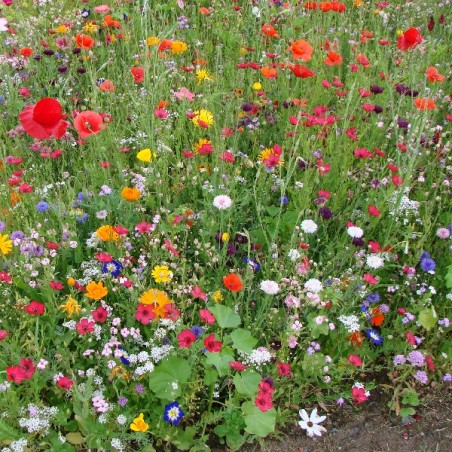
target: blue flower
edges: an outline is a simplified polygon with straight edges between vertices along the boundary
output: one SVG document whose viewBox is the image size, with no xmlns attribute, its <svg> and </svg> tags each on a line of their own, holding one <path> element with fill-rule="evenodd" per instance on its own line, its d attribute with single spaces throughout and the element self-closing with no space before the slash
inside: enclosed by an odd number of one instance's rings
<svg viewBox="0 0 452 452">
<path fill-rule="evenodd" d="M 174 426 L 178 425 L 180 421 L 185 414 L 181 409 L 179 404 L 176 400 L 175 402 L 168 404 L 165 406 L 164 415 L 163 417 L 166 422 L 168 422 Z"/>
<path fill-rule="evenodd" d="M 252 258 L 251 259 L 246 256 L 245 255 L 243 259 L 245 263 L 246 263 L 250 266 L 251 270 L 257 271 L 261 269 L 261 267 L 259 263 L 256 259 Z"/>
<path fill-rule="evenodd" d="M 370 294 L 366 297 L 366 301 L 368 301 L 370 303 L 375 303 L 380 301 L 380 295 L 376 293 L 374 294 Z"/>
<path fill-rule="evenodd" d="M 90 13 L 91 13 L 89 9 L 83 8 L 80 14 L 83 18 L 85 18 L 89 17 Z"/>
<path fill-rule="evenodd" d="M 282 204 L 286 205 L 286 203 L 287 205 L 289 201 L 288 197 L 284 196 L 285 197 L 280 197 L 279 199 L 279 203 Z"/>
<path fill-rule="evenodd" d="M 48 210 L 49 209 L 49 205 L 48 203 L 44 201 L 40 201 L 36 206 L 36 208 L 38 212 L 44 212 Z"/>
<path fill-rule="evenodd" d="M 114 260 L 113 261 L 106 263 L 104 263 L 102 267 L 102 271 L 105 275 L 105 273 L 110 273 L 113 277 L 117 277 L 121 272 L 122 268 L 122 264 Z"/>
<path fill-rule="evenodd" d="M 422 259 L 420 263 L 422 269 L 427 272 L 434 271 L 436 267 L 436 263 L 429 257 L 425 257 L 427 258 Z"/>
<path fill-rule="evenodd" d="M 377 345 L 381 345 L 383 342 L 383 337 L 379 335 L 377 330 L 373 329 L 366 329 L 365 332 L 366 336 L 368 337 L 370 341 Z"/>
<path fill-rule="evenodd" d="M 190 328 L 191 331 L 197 338 L 202 335 L 204 330 L 203 329 L 202 327 L 198 326 L 195 325 Z"/>
</svg>

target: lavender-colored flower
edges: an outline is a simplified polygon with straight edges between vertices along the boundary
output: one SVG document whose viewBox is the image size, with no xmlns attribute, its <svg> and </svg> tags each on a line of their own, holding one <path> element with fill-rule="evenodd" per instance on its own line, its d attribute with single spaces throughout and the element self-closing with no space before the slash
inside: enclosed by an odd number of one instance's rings
<svg viewBox="0 0 452 452">
<path fill-rule="evenodd" d="M 394 365 L 396 366 L 405 364 L 406 360 L 406 359 L 404 355 L 396 355 L 393 360 Z"/>
<path fill-rule="evenodd" d="M 20 230 L 16 231 L 13 231 L 10 236 L 11 240 L 16 241 L 20 241 L 24 239 L 25 238 L 25 234 L 21 231 Z"/>
<path fill-rule="evenodd" d="M 135 392 L 139 394 L 143 393 L 144 391 L 144 386 L 141 384 L 139 384 L 135 386 Z"/>
<path fill-rule="evenodd" d="M 1 232 L 6 228 L 6 224 L 4 222 L 0 221 L 0 232 Z"/>
<path fill-rule="evenodd" d="M 443 377 L 443 381 L 446 382 L 452 382 L 452 374 L 446 373 Z"/>
<path fill-rule="evenodd" d="M 390 309 L 388 305 L 384 304 L 381 304 L 379 307 L 379 309 L 381 313 L 385 313 L 389 312 Z"/>
<path fill-rule="evenodd" d="M 126 397 L 122 396 L 120 396 L 118 400 L 118 404 L 122 407 L 126 405 L 127 405 L 128 401 L 128 399 Z"/>
<path fill-rule="evenodd" d="M 411 352 L 410 352 L 407 357 L 408 361 L 414 366 L 418 367 L 422 367 L 424 365 L 425 361 L 423 354 L 420 352 L 415 350 Z"/>
<path fill-rule="evenodd" d="M 428 377 L 425 371 L 418 370 L 414 376 L 414 378 L 423 384 L 427 384 L 428 382 Z"/>
</svg>

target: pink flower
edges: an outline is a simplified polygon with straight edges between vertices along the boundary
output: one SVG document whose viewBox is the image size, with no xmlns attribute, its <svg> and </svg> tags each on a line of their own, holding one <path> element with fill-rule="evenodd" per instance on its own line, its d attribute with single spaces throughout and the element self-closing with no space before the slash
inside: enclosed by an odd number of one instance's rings
<svg viewBox="0 0 452 452">
<path fill-rule="evenodd" d="M 140 303 L 139 303 L 137 307 L 137 311 L 134 318 L 144 325 L 148 325 L 152 319 L 153 320 L 155 318 L 155 314 L 152 309 L 152 305 L 147 305 Z"/>
<path fill-rule="evenodd" d="M 45 305 L 42 303 L 32 300 L 28 305 L 24 307 L 24 310 L 31 315 L 43 315 L 45 311 Z"/>
<path fill-rule="evenodd" d="M 291 371 L 291 367 L 289 363 L 286 364 L 278 361 L 277 366 L 279 376 L 290 376 L 292 375 Z"/>
<path fill-rule="evenodd" d="M 171 242 L 167 239 L 165 239 L 164 242 L 165 248 L 172 254 L 177 257 L 179 257 L 180 254 L 179 253 L 174 247 Z"/>
<path fill-rule="evenodd" d="M 350 354 L 348 358 L 348 360 L 353 366 L 358 367 L 362 365 L 362 361 L 360 357 L 356 355 L 352 354 Z"/>
<path fill-rule="evenodd" d="M 75 129 L 77 130 L 81 139 L 85 139 L 91 135 L 96 134 L 103 130 L 105 127 L 102 117 L 98 113 L 94 111 L 85 111 L 80 113 L 75 117 L 74 124 Z"/>
<path fill-rule="evenodd" d="M 229 364 L 232 369 L 238 371 L 243 371 L 247 369 L 249 367 L 238 361 L 230 361 Z"/>
<path fill-rule="evenodd" d="M 24 369 L 20 366 L 11 366 L 6 368 L 7 376 L 7 380 L 18 384 L 22 383 L 22 381 L 26 379 L 26 374 Z"/>
<path fill-rule="evenodd" d="M 194 298 L 198 298 L 204 301 L 206 301 L 207 297 L 207 294 L 203 292 L 202 291 L 200 286 L 196 286 L 191 290 L 191 294 Z M 208 310 L 207 312 L 209 312 Z"/>
<path fill-rule="evenodd" d="M 135 230 L 140 233 L 142 234 L 144 233 L 148 233 L 152 232 L 153 228 L 154 228 L 153 224 L 142 221 L 135 226 Z"/>
<path fill-rule="evenodd" d="M 219 158 L 224 161 L 229 163 L 233 163 L 235 162 L 235 158 L 231 152 L 229 151 L 227 151 L 219 155 Z"/>
<path fill-rule="evenodd" d="M 57 386 L 62 389 L 67 390 L 68 390 L 72 387 L 73 383 L 73 381 L 67 377 L 65 376 L 60 376 L 57 382 Z"/>
<path fill-rule="evenodd" d="M 103 307 L 101 306 L 96 309 L 97 310 L 92 311 L 92 314 L 94 321 L 101 323 L 103 323 L 107 320 L 108 314 L 107 310 Z"/>
<path fill-rule="evenodd" d="M 212 334 L 205 339 L 204 340 L 204 344 L 208 351 L 211 352 L 220 352 L 222 347 L 222 343 L 221 341 L 217 341 L 215 340 L 215 336 L 216 335 Z"/>
<path fill-rule="evenodd" d="M 201 320 L 205 323 L 212 325 L 214 324 L 216 319 L 215 318 L 214 316 L 209 310 L 205 309 L 200 309 L 199 311 L 201 318 Z"/>
<path fill-rule="evenodd" d="M 9 336 L 9 334 L 7 330 L 1 329 L 0 330 L 0 342 L 2 342 L 5 338 Z"/>
<path fill-rule="evenodd" d="M 32 359 L 21 358 L 20 360 L 20 364 L 22 368 L 24 371 L 25 379 L 31 379 L 33 376 L 36 370 L 36 368 L 33 364 L 33 363 Z"/>
<path fill-rule="evenodd" d="M 255 399 L 255 404 L 259 409 L 261 412 L 265 412 L 273 408 L 272 399 L 271 395 L 267 393 L 261 392 L 260 391 Z"/>
<path fill-rule="evenodd" d="M 195 94 L 190 92 L 186 87 L 181 87 L 179 91 L 174 93 L 175 97 L 180 100 L 186 99 L 190 102 L 193 102 L 195 97 Z"/>
<path fill-rule="evenodd" d="M 83 318 L 78 322 L 76 324 L 76 328 L 79 334 L 82 335 L 90 333 L 94 331 L 95 322 L 91 321 L 90 322 L 87 318 Z"/>
<path fill-rule="evenodd" d="M 110 7 L 104 4 L 97 6 L 93 8 L 94 12 L 98 13 L 105 14 L 109 12 L 110 12 Z"/>
<path fill-rule="evenodd" d="M 374 285 L 375 285 L 379 282 L 378 281 L 372 274 L 364 274 L 363 277 L 364 281 L 369 284 Z"/>
<path fill-rule="evenodd" d="M 369 205 L 368 208 L 368 213 L 372 216 L 376 217 L 380 216 L 381 213 L 375 205 Z"/>
<path fill-rule="evenodd" d="M 154 114 L 157 118 L 161 119 L 165 119 L 168 117 L 169 113 L 167 110 L 163 109 L 154 109 Z"/>
<path fill-rule="evenodd" d="M 178 336 L 178 342 L 180 347 L 183 348 L 189 348 L 193 343 L 196 339 L 196 338 L 195 334 L 190 330 L 189 329 L 182 331 Z"/>
<path fill-rule="evenodd" d="M 354 404 L 357 405 L 364 402 L 368 399 L 365 389 L 361 387 L 353 386 L 352 391 L 352 396 L 354 399 Z"/>
</svg>

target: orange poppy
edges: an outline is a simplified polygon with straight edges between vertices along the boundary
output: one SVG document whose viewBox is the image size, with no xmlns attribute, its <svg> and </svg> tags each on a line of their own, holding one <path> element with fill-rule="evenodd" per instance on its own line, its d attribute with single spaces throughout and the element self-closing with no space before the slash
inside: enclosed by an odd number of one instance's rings
<svg viewBox="0 0 452 452">
<path fill-rule="evenodd" d="M 433 99 L 427 98 L 415 98 L 414 103 L 415 107 L 420 110 L 432 110 L 437 109 L 437 105 L 435 103 Z"/>
<path fill-rule="evenodd" d="M 443 81 L 445 77 L 443 75 L 439 74 L 438 70 L 435 67 L 431 66 L 427 69 L 426 73 L 427 77 L 430 82 L 436 82 L 434 81 L 441 82 Z"/>
<path fill-rule="evenodd" d="M 106 80 L 99 85 L 99 89 L 105 92 L 114 92 L 116 88 L 113 83 L 109 80 Z"/>
<path fill-rule="evenodd" d="M 263 26 L 261 30 L 266 36 L 271 37 L 279 38 L 280 37 L 279 35 L 274 28 L 274 27 L 268 24 L 267 24 Z"/>
<path fill-rule="evenodd" d="M 371 323 L 373 326 L 377 326 L 377 327 L 382 325 L 385 319 L 384 314 L 381 313 L 378 307 L 373 309 L 372 310 L 372 316 Z"/>
<path fill-rule="evenodd" d="M 230 274 L 228 275 L 223 277 L 223 282 L 226 288 L 233 292 L 237 292 L 243 289 L 243 284 L 240 278 L 237 274 Z"/>
<path fill-rule="evenodd" d="M 329 50 L 327 58 L 323 60 L 324 63 L 329 66 L 339 65 L 341 64 L 343 60 L 340 54 L 337 53 Z"/>
<path fill-rule="evenodd" d="M 94 40 L 91 36 L 83 34 L 77 34 L 75 40 L 76 38 L 76 42 L 77 46 L 85 50 L 89 49 L 95 45 L 95 41 Z"/>
<path fill-rule="evenodd" d="M 105 15 L 103 26 L 118 28 L 120 28 L 120 22 L 118 21 L 113 20 L 112 16 L 111 15 L 107 15 L 106 17 Z"/>
<path fill-rule="evenodd" d="M 26 58 L 30 57 L 33 53 L 31 48 L 22 48 L 20 51 L 21 57 L 22 55 L 25 59 Z"/>
<path fill-rule="evenodd" d="M 313 48 L 306 40 L 297 40 L 299 41 L 292 42 L 290 47 L 287 50 L 291 51 L 293 58 L 297 60 L 301 59 L 304 63 L 312 59 Z"/>
<path fill-rule="evenodd" d="M 289 68 L 293 74 L 297 77 L 302 78 L 307 78 L 315 76 L 315 74 L 313 71 L 306 67 L 301 65 L 289 65 Z"/>
<path fill-rule="evenodd" d="M 263 76 L 268 79 L 276 79 L 278 76 L 277 70 L 275 68 L 267 67 L 265 67 L 265 66 L 261 68 L 260 71 Z"/>
</svg>

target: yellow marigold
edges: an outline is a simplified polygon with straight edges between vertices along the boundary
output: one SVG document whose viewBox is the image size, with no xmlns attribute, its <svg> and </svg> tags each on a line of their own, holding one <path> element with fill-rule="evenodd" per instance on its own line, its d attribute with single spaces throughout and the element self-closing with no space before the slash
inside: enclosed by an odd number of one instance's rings
<svg viewBox="0 0 452 452">
<path fill-rule="evenodd" d="M 72 296 L 68 295 L 68 298 L 65 304 L 60 305 L 60 309 L 64 312 L 66 312 L 68 317 L 71 318 L 74 313 L 78 315 L 81 311 L 81 307 L 78 303 Z"/>
<path fill-rule="evenodd" d="M 192 120 L 193 123 L 197 126 L 201 126 L 205 128 L 206 128 L 214 123 L 214 120 L 213 115 L 210 111 L 202 109 L 200 110 L 194 111 L 194 116 Z"/>
<path fill-rule="evenodd" d="M 152 36 L 147 39 L 147 45 L 150 46 L 154 46 L 159 44 L 160 43 L 160 39 L 158 37 Z"/>
<path fill-rule="evenodd" d="M 121 195 L 125 200 L 130 201 L 134 201 L 138 200 L 141 196 L 141 194 L 140 190 L 135 187 L 126 187 L 122 190 Z"/>
<path fill-rule="evenodd" d="M 103 285 L 102 281 L 101 281 L 97 283 L 93 281 L 91 281 L 86 287 L 86 292 L 85 296 L 88 298 L 95 300 L 99 300 L 106 296 L 108 293 L 108 289 Z"/>
<path fill-rule="evenodd" d="M 153 270 L 152 271 L 152 275 L 155 281 L 155 282 L 159 283 L 161 282 L 166 283 L 170 281 L 173 277 L 173 273 L 169 270 L 168 266 L 155 266 Z"/>
<path fill-rule="evenodd" d="M 220 290 L 216 290 L 212 295 L 212 298 L 215 303 L 219 303 L 219 302 L 223 301 L 224 298 Z"/>
<path fill-rule="evenodd" d="M 155 315 L 155 321 L 166 316 L 165 306 L 172 303 L 172 300 L 168 297 L 166 293 L 157 289 L 150 289 L 141 296 L 139 300 L 141 304 L 150 305 L 152 306 L 152 310 Z"/>
<path fill-rule="evenodd" d="M 6 255 L 10 253 L 12 249 L 12 242 L 7 234 L 4 235 L 0 234 L 0 254 Z"/>
<path fill-rule="evenodd" d="M 119 235 L 112 226 L 108 225 L 104 225 L 97 229 L 96 232 L 97 236 L 103 241 L 107 242 L 108 241 L 116 241 L 119 239 Z"/>
<path fill-rule="evenodd" d="M 262 84 L 260 82 L 256 82 L 252 85 L 252 89 L 256 91 L 258 91 L 262 90 Z"/>
<path fill-rule="evenodd" d="M 196 71 L 196 76 L 198 83 L 200 83 L 205 80 L 212 80 L 208 71 L 204 69 L 201 69 Z"/>
<path fill-rule="evenodd" d="M 148 163 L 152 161 L 152 160 L 156 158 L 157 154 L 155 151 L 151 151 L 151 149 L 147 148 L 146 149 L 140 150 L 137 155 L 137 159 L 144 162 Z"/>
<path fill-rule="evenodd" d="M 171 45 L 171 52 L 174 54 L 179 54 L 183 53 L 188 49 L 188 45 L 185 42 L 181 41 L 173 41 Z"/>
<path fill-rule="evenodd" d="M 130 428 L 132 431 L 139 432 L 145 432 L 148 430 L 149 426 L 144 420 L 144 415 L 145 414 L 141 413 L 138 417 L 134 419 L 132 424 L 130 424 Z"/>
<path fill-rule="evenodd" d="M 59 33 L 64 34 L 68 32 L 68 27 L 65 25 L 59 25 L 55 30 L 56 33 Z"/>
</svg>

